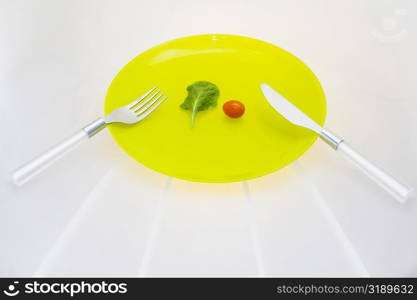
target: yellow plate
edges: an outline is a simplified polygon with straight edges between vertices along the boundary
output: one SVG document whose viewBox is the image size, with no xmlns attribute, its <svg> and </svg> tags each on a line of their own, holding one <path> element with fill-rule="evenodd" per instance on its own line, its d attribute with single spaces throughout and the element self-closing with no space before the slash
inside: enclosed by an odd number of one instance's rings
<svg viewBox="0 0 417 300">
<path fill-rule="evenodd" d="M 132 157 L 143 165 L 167 175 L 192 181 L 207 182 L 234 182 L 258 177 L 280 169 L 298 158 L 313 144 L 317 135 L 303 128 L 291 124 L 272 108 L 264 98 L 260 88 L 262 81 L 269 84 L 320 124 L 324 123 L 326 111 L 325 96 L 318 80 L 309 68 L 293 55 L 278 47 L 255 39 L 239 36 L 214 34 L 187 37 L 171 41 L 155 47 L 141 54 L 128 63 L 117 75 L 112 82 L 107 94 L 105 105 L 105 113 L 109 112 L 132 101 L 156 84 L 169 98 L 153 113 L 143 121 L 134 125 L 114 124 L 110 125 L 111 134 L 120 146 Z M 220 93 L 217 107 L 197 113 L 195 127 L 190 129 L 190 111 L 185 111 L 179 107 L 187 95 L 186 87 L 196 81 L 211 81 L 219 87 Z M 241 101 L 246 107 L 246 113 L 239 119 L 231 119 L 224 114 L 222 108 L 223 103 L 232 99 Z"/>
</svg>

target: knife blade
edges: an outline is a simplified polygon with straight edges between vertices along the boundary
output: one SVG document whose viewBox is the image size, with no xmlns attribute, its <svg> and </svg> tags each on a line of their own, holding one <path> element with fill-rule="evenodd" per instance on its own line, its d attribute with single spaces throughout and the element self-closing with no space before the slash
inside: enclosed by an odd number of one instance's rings
<svg viewBox="0 0 417 300">
<path fill-rule="evenodd" d="M 275 108 L 282 116 L 292 123 L 312 130 L 319 134 L 321 133 L 322 127 L 308 116 L 271 87 L 268 84 L 262 83 L 261 88 L 265 97 L 268 101 L 271 106 Z"/>
<path fill-rule="evenodd" d="M 265 97 L 268 101 L 271 106 L 286 119 L 292 123 L 299 126 L 307 128 L 319 134 L 320 137 L 333 148 L 336 149 L 343 140 L 328 130 L 321 126 L 284 97 L 277 91 L 265 83 L 262 83 L 261 86 L 262 91 Z"/>
</svg>

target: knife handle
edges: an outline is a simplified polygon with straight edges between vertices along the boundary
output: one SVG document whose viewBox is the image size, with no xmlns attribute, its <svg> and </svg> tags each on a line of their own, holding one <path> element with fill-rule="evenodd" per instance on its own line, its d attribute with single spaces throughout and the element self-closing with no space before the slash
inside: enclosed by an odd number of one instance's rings
<svg viewBox="0 0 417 300">
<path fill-rule="evenodd" d="M 345 141 L 341 141 L 337 146 L 336 150 L 341 153 L 350 161 L 355 165 L 367 175 L 376 183 L 401 203 L 407 202 L 405 201 L 410 198 L 413 193 L 413 189 L 401 183 L 385 172 L 380 169 L 357 152 L 347 143 Z"/>
</svg>

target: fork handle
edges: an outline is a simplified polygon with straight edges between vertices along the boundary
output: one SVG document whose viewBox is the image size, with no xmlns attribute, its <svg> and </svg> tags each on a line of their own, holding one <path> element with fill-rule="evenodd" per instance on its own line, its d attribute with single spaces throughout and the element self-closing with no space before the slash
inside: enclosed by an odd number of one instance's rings
<svg viewBox="0 0 417 300">
<path fill-rule="evenodd" d="M 21 186 L 40 173 L 52 164 L 79 145 L 83 141 L 93 136 L 105 127 L 106 124 L 103 118 L 99 118 L 75 133 L 36 157 L 13 172 L 12 177 L 15 184 Z"/>
</svg>

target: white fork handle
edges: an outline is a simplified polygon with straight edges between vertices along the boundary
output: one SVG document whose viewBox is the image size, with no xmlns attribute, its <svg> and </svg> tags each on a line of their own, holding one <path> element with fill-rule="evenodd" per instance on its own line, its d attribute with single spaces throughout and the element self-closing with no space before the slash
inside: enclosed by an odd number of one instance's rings
<svg viewBox="0 0 417 300">
<path fill-rule="evenodd" d="M 367 175 L 375 182 L 400 202 L 403 203 L 411 197 L 413 190 L 409 187 L 399 182 L 391 176 L 384 172 L 362 156 L 348 145 L 345 141 L 341 141 L 337 148 L 337 151 L 342 153 L 349 160 Z"/>
<path fill-rule="evenodd" d="M 12 177 L 15 184 L 20 186 L 22 185 L 44 170 L 53 163 L 80 144 L 83 140 L 88 139 L 88 135 L 86 131 L 81 130 L 76 133 L 62 141 L 45 152 L 46 153 L 41 154 L 19 168 L 13 173 Z"/>
<path fill-rule="evenodd" d="M 102 117 L 97 119 L 82 129 L 51 148 L 44 153 L 39 155 L 13 172 L 12 177 L 15 184 L 20 186 L 27 182 L 67 153 L 75 148 L 83 141 L 93 136 L 106 126 L 106 121 Z"/>
</svg>

